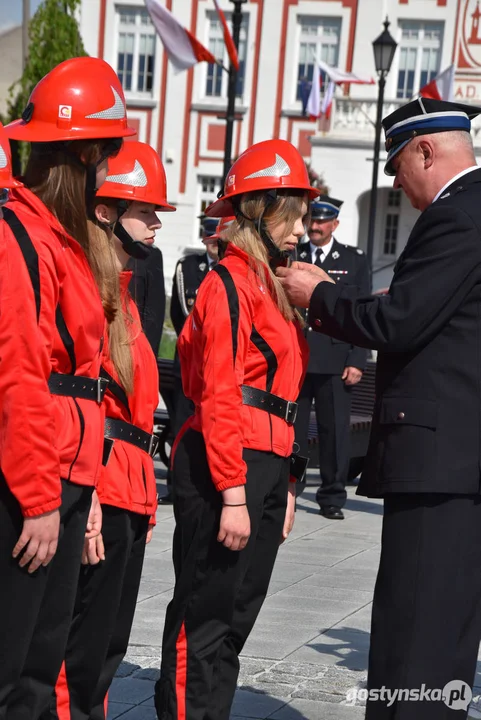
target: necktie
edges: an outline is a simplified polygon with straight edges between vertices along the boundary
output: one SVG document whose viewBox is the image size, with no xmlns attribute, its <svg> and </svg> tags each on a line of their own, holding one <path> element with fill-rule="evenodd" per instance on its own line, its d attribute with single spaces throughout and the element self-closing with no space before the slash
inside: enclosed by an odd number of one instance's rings
<svg viewBox="0 0 481 720">
<path fill-rule="evenodd" d="M 318 247 L 315 252 L 316 258 L 315 263 L 318 267 L 322 266 L 324 253 L 323 249 Z"/>
</svg>

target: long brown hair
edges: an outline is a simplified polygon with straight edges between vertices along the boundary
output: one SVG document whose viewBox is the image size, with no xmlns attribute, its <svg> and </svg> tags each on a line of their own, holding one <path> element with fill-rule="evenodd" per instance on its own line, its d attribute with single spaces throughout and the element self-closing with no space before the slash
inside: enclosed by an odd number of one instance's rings
<svg viewBox="0 0 481 720">
<path fill-rule="evenodd" d="M 290 234 L 297 220 L 302 213 L 302 204 L 309 201 L 306 193 L 287 190 L 278 192 L 278 200 L 274 203 L 269 205 L 265 192 L 248 193 L 241 196 L 238 207 L 237 220 L 229 227 L 224 236 L 224 240 L 233 244 L 245 251 L 250 257 L 251 267 L 268 289 L 275 303 L 286 320 L 300 319 L 300 315 L 291 305 L 283 287 L 270 266 L 268 252 L 257 231 L 256 227 L 258 219 L 262 217 L 268 230 L 284 221 L 286 236 Z"/>
<path fill-rule="evenodd" d="M 24 177 L 25 184 L 46 206 L 70 235 L 82 246 L 100 290 L 105 314 L 109 322 L 113 320 L 119 306 L 112 276 L 117 277 L 115 262 L 112 266 L 110 254 L 103 245 L 103 240 L 90 232 L 86 202 L 86 193 L 87 171 L 85 164 L 98 164 L 108 140 L 73 140 L 67 147 L 65 143 L 58 142 L 46 143 L 32 143 L 31 150 Z"/>
<path fill-rule="evenodd" d="M 89 232 L 92 239 L 92 246 L 96 247 L 96 256 L 103 259 L 104 266 L 111 265 L 112 272 L 108 283 L 100 287 L 100 292 L 102 297 L 114 298 L 117 311 L 108 323 L 108 342 L 109 354 L 120 380 L 122 386 L 128 394 L 132 394 L 134 387 L 134 372 L 131 346 L 136 336 L 142 328 L 134 328 L 134 320 L 128 309 L 128 304 L 122 302 L 117 260 L 112 238 L 114 233 L 96 221 L 89 220 Z M 115 206 L 115 200 L 111 201 L 103 197 L 96 200 L 96 204 L 103 204 Z"/>
</svg>

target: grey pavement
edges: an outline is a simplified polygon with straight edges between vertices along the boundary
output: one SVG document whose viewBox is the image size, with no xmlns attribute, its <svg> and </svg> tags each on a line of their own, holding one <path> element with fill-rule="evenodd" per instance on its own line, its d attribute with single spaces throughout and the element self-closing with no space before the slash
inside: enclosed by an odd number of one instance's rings
<svg viewBox="0 0 481 720">
<path fill-rule="evenodd" d="M 364 717 L 362 691 L 366 683 L 371 605 L 376 571 L 379 560 L 382 502 L 355 497 L 355 487 L 349 487 L 344 521 L 329 521 L 319 515 L 314 486 L 309 486 L 298 503 L 294 530 L 280 549 L 266 601 L 241 657 L 241 670 L 231 720 L 354 720 Z M 153 701 L 154 683 L 158 677 L 164 614 L 173 589 L 173 570 L 171 560 L 171 541 L 174 525 L 172 507 L 158 507 L 156 530 L 147 551 L 136 614 L 128 652 L 109 693 L 109 720 L 156 720 Z M 481 695 L 481 663 L 479 663 L 475 694 Z M 316 479 L 316 472 L 311 470 L 310 479 Z M 481 717 L 474 709 L 472 717 Z"/>
</svg>

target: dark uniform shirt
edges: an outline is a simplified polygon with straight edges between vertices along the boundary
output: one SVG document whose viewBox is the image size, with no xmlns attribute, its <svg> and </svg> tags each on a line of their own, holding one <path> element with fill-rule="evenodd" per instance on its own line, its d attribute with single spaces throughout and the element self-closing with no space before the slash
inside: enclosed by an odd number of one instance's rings
<svg viewBox="0 0 481 720">
<path fill-rule="evenodd" d="M 312 332 L 310 327 L 306 332 L 310 350 L 308 373 L 327 374 L 342 374 L 346 366 L 352 366 L 364 371 L 369 352 L 364 349 L 328 336 Z M 366 257 L 363 251 L 356 247 L 342 244 L 334 239 L 331 250 L 321 265 L 322 269 L 333 279 L 338 283 L 354 285 L 360 288 L 362 294 L 368 295 L 370 291 L 369 269 Z M 299 245 L 297 249 L 297 259 L 303 262 L 312 263 L 312 258 L 310 241 Z"/>
<path fill-rule="evenodd" d="M 179 335 L 187 318 L 193 307 L 198 290 L 202 281 L 209 270 L 209 263 L 207 253 L 197 253 L 184 256 L 177 263 L 173 280 L 171 303 L 171 318 L 175 331 Z"/>
</svg>

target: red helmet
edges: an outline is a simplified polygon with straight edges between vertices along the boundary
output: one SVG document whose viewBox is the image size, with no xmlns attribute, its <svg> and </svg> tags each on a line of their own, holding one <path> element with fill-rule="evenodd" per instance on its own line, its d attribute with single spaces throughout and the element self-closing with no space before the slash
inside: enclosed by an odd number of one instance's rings
<svg viewBox="0 0 481 720">
<path fill-rule="evenodd" d="M 2 125 L 0 123 L 0 188 L 7 188 L 22 187 L 22 183 L 14 179 L 12 173 L 11 152 L 8 138 Z"/>
<path fill-rule="evenodd" d="M 133 135 L 137 132 L 127 124 L 125 97 L 121 84 L 116 74 L 110 65 L 101 59 L 90 57 L 82 57 L 66 60 L 58 65 L 39 81 L 33 90 L 27 107 L 19 120 L 14 121 L 5 127 L 9 138 L 29 142 L 47 142 L 102 138 L 118 138 Z"/>
<path fill-rule="evenodd" d="M 319 195 L 320 191 L 310 185 L 307 169 L 303 159 L 297 149 L 288 141 L 277 139 L 272 139 L 255 144 L 245 151 L 232 166 L 225 181 L 224 192 L 220 199 L 211 204 L 205 211 L 206 216 L 219 217 L 231 216 L 235 213 L 230 199 L 245 193 L 261 191 L 290 189 L 306 190 L 311 200 Z"/>
<path fill-rule="evenodd" d="M 97 192 L 97 197 L 114 198 L 153 204 L 166 212 L 176 211 L 176 208 L 168 203 L 166 197 L 167 191 L 165 170 L 157 152 L 148 144 L 136 141 L 125 143 L 116 157 L 109 159 L 109 173 L 105 181 Z"/>
<path fill-rule="evenodd" d="M 216 231 L 211 237 L 211 239 L 222 239 L 222 235 L 231 225 L 236 219 L 235 216 L 225 216 L 220 219 L 217 225 Z"/>
</svg>

